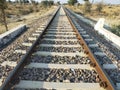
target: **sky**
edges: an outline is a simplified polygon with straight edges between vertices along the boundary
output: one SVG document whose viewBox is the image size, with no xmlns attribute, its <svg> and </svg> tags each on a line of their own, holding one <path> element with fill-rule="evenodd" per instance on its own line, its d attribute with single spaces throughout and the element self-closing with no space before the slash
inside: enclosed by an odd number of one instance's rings
<svg viewBox="0 0 120 90">
<path fill-rule="evenodd" d="M 94 2 L 97 2 L 104 1 L 104 3 L 111 4 L 120 4 L 120 0 L 94 0 Z M 67 3 L 68 0 L 54 0 L 55 2 L 60 1 L 62 3 Z M 83 0 L 78 0 L 80 4 L 81 3 L 85 3 L 84 2 Z M 39 1 L 39 2 L 43 0 L 36 0 L 34 1 Z M 91 0 L 90 0 L 91 2 L 93 1 Z M 13 1 L 15 0 L 10 0 Z"/>
</svg>

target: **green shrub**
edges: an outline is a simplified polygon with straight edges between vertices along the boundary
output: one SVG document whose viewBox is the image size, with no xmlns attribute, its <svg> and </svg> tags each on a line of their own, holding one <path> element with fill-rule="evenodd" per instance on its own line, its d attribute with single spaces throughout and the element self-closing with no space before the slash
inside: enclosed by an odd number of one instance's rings
<svg viewBox="0 0 120 90">
<path fill-rule="evenodd" d="M 120 25 L 115 26 L 117 25 L 113 25 L 111 31 L 112 32 L 117 35 L 120 36 Z"/>
</svg>

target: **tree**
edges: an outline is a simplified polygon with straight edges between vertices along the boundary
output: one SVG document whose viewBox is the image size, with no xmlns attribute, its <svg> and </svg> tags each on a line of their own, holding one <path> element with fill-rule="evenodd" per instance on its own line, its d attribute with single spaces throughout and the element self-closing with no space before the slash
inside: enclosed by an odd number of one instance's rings
<svg viewBox="0 0 120 90">
<path fill-rule="evenodd" d="M 54 1 L 52 0 L 50 0 L 48 1 L 49 5 L 50 6 L 54 5 Z"/>
<path fill-rule="evenodd" d="M 29 0 L 18 0 L 20 4 L 24 4 L 29 3 Z"/>
<path fill-rule="evenodd" d="M 11 3 L 11 0 L 8 0 L 8 3 Z"/>
<path fill-rule="evenodd" d="M 7 4 L 6 0 L 0 0 L 0 19 L 1 23 L 5 25 L 6 30 L 7 32 L 8 28 L 6 20 L 6 16 L 5 9 L 7 8 Z"/>
<path fill-rule="evenodd" d="M 24 5 L 25 3 L 29 3 L 29 1 L 27 0 L 23 0 Z"/>
<path fill-rule="evenodd" d="M 47 1 L 49 0 L 43 0 L 45 1 L 41 1 L 42 6 L 44 6 L 45 7 L 54 5 L 54 1 L 52 0 Z"/>
<path fill-rule="evenodd" d="M 57 5 L 60 5 L 61 4 L 60 1 L 57 1 Z"/>
<path fill-rule="evenodd" d="M 68 0 L 68 4 L 71 5 L 73 5 L 79 1 L 75 0 Z"/>
<path fill-rule="evenodd" d="M 45 1 L 41 1 L 42 6 L 47 7 L 48 3 L 48 1 L 47 0 Z"/>
</svg>

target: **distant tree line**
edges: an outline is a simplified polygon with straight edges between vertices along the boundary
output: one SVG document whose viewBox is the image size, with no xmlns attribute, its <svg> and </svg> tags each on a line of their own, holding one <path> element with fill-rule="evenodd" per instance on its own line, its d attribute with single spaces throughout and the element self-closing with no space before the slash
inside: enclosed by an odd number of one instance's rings
<svg viewBox="0 0 120 90">
<path fill-rule="evenodd" d="M 75 0 L 68 0 L 68 4 L 71 5 L 73 5 L 79 1 Z"/>
<path fill-rule="evenodd" d="M 29 0 L 15 0 L 15 3 L 29 3 Z"/>
<path fill-rule="evenodd" d="M 83 9 L 83 13 L 86 14 L 87 13 L 91 13 L 92 3 L 93 5 L 94 0 L 92 0 L 90 3 L 90 0 L 82 0 L 85 2 L 82 9 Z M 101 2 L 103 1 L 99 2 L 95 5 L 97 6 L 96 9 L 97 12 L 101 13 L 101 12 L 103 8 L 103 2 Z M 68 5 L 72 5 L 72 6 L 76 4 L 77 3 L 79 2 L 76 0 L 68 0 Z"/>
<path fill-rule="evenodd" d="M 54 5 L 54 1 L 52 0 L 47 1 L 49 0 L 43 0 L 45 1 L 41 1 L 41 5 L 46 6 L 44 7 L 49 6 L 50 6 Z"/>
<path fill-rule="evenodd" d="M 38 3 L 37 1 L 33 0 L 15 0 L 14 3 L 18 3 L 22 4 L 31 3 L 33 4 Z M 41 1 L 41 4 L 45 6 L 48 5 L 54 5 L 54 1 L 52 0 L 45 0 Z M 12 1 L 10 0 L 7 1 L 10 3 L 12 3 Z M 59 2 L 59 1 L 58 0 L 58 2 Z"/>
<path fill-rule="evenodd" d="M 37 1 L 33 0 L 16 0 L 14 1 L 8 0 L 8 3 L 14 3 L 25 4 L 32 3 L 30 4 L 39 3 Z"/>
</svg>

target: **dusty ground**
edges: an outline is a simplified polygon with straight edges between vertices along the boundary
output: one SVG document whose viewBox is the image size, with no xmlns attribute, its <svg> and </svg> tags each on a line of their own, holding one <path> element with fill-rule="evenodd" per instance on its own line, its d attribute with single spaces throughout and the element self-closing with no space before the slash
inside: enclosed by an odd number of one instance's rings
<svg viewBox="0 0 120 90">
<path fill-rule="evenodd" d="M 9 14 L 13 13 L 12 14 L 11 16 L 13 17 L 7 18 L 8 26 L 9 30 L 15 27 L 16 27 L 21 24 L 28 24 L 32 22 L 34 20 L 40 17 L 45 15 L 47 11 L 47 13 L 51 12 L 52 9 L 53 11 L 55 7 L 54 6 L 46 8 L 42 7 L 39 7 L 37 12 L 35 11 L 36 12 L 31 12 L 31 14 L 28 10 L 32 8 L 29 6 L 28 6 L 24 8 L 21 8 L 26 10 L 22 11 L 22 12 L 26 11 L 24 12 L 28 12 L 28 14 L 23 15 L 23 12 L 21 15 L 20 9 L 21 11 L 20 6 L 10 6 L 12 5 L 8 6 L 13 8 L 9 8 L 6 10 L 7 14 L 11 15 Z M 0 24 L 0 34 L 4 33 L 6 31 L 4 25 Z"/>
<path fill-rule="evenodd" d="M 92 19 L 97 21 L 98 20 L 100 19 L 98 18 L 105 18 L 106 23 L 111 26 L 116 25 L 120 25 L 120 11 L 119 13 L 120 9 L 120 5 L 118 5 L 114 6 L 116 5 L 110 6 L 111 5 L 107 6 L 109 5 L 104 5 L 101 13 L 98 13 L 96 10 L 96 5 L 94 5 L 93 4 L 91 13 L 87 14 L 84 14 L 84 16 L 85 16 Z M 83 15 L 83 5 L 81 5 L 76 7 L 74 6 L 66 6 L 71 9 L 77 13 L 82 13 Z"/>
</svg>

